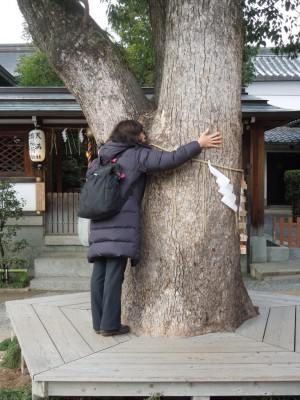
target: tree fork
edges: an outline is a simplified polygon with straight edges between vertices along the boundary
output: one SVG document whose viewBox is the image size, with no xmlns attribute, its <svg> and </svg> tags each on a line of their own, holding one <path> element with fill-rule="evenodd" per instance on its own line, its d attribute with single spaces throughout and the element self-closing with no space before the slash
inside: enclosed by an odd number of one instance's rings
<svg viewBox="0 0 300 400">
<path fill-rule="evenodd" d="M 53 67 L 80 105 L 93 132 L 99 142 L 106 139 L 114 125 L 122 119 L 135 118 L 152 109 L 151 103 L 145 96 L 136 79 L 128 68 L 117 47 L 109 38 L 108 34 L 99 27 L 92 18 L 88 16 L 88 23 L 84 21 L 85 10 L 78 2 L 66 0 L 18 0 L 19 7 L 25 18 L 34 42 L 47 57 Z"/>
</svg>

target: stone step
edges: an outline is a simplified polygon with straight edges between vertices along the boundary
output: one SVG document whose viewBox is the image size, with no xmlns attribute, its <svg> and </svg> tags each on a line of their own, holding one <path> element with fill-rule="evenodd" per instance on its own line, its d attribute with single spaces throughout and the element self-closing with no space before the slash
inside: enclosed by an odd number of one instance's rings
<svg viewBox="0 0 300 400">
<path fill-rule="evenodd" d="M 53 291 L 90 291 L 90 279 L 87 277 L 79 277 L 61 276 L 57 277 L 56 275 L 51 277 L 37 277 L 33 278 L 30 282 L 30 289 L 38 290 Z"/>
<path fill-rule="evenodd" d="M 260 281 L 267 279 L 275 279 L 286 278 L 292 275 L 300 275 L 300 259 L 293 259 L 295 260 L 282 261 L 284 262 L 277 261 L 262 263 L 254 263 L 250 264 L 250 272 L 253 277 Z"/>
<path fill-rule="evenodd" d="M 46 252 L 38 256 L 34 261 L 34 274 L 35 278 L 42 277 L 57 277 L 70 276 L 70 278 L 75 277 L 90 277 L 92 270 L 92 264 L 88 263 L 86 255 L 86 252 Z"/>
</svg>

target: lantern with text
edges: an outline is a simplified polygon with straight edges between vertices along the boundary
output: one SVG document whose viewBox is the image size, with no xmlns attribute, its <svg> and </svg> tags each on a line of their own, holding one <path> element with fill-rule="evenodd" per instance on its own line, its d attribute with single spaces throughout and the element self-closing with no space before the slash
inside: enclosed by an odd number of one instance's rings
<svg viewBox="0 0 300 400">
<path fill-rule="evenodd" d="M 42 130 L 38 129 L 35 129 L 29 132 L 29 155 L 32 162 L 38 163 L 42 163 L 45 159 L 45 134 Z"/>
</svg>

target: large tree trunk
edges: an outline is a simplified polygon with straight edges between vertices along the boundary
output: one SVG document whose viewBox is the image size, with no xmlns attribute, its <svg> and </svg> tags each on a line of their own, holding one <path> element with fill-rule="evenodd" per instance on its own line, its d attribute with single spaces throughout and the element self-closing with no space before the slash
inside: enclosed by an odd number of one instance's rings
<svg viewBox="0 0 300 400">
<path fill-rule="evenodd" d="M 239 240 L 236 214 L 222 203 L 217 184 L 204 163 L 192 162 L 174 172 L 154 176 L 150 178 L 143 205 L 142 261 L 138 267 L 127 271 L 123 311 L 136 332 L 154 335 L 187 336 L 216 331 L 233 330 L 245 320 L 255 314 L 243 284 L 240 269 Z M 199 133 L 209 127 L 213 132 L 218 129 L 224 134 L 224 142 L 221 150 L 204 150 L 200 158 L 230 168 L 241 169 L 241 74 L 242 52 L 241 16 L 234 1 L 196 1 L 166 1 L 166 27 L 163 60 L 163 72 L 157 111 L 152 130 L 154 142 L 169 150 L 198 137 Z M 221 170 L 229 177 L 234 185 L 236 194 L 240 191 L 241 173 L 232 172 Z"/>
<path fill-rule="evenodd" d="M 150 113 L 151 107 L 143 97 L 137 83 L 123 64 L 119 54 L 103 32 L 92 21 L 84 28 L 81 7 L 66 0 L 18 0 L 35 41 L 51 60 L 56 70 L 80 103 L 89 123 L 101 140 L 110 131 L 116 121 L 126 117 L 145 116 L 152 143 L 169 150 L 196 138 L 207 128 L 223 132 L 224 142 L 221 150 L 205 150 L 199 158 L 228 168 L 221 171 L 231 179 L 237 194 L 240 190 L 241 173 L 227 170 L 241 168 L 241 102 L 240 98 L 242 50 L 241 15 L 235 0 L 171 0 L 150 0 L 151 20 L 156 30 L 155 42 L 160 49 L 156 53 L 161 70 L 158 75 L 157 108 L 156 113 Z M 152 175 L 149 179 L 143 203 L 142 259 L 137 267 L 127 269 L 123 295 L 123 318 L 132 326 L 134 333 L 160 336 L 191 336 L 209 332 L 233 330 L 244 321 L 254 316 L 255 312 L 242 281 L 240 270 L 239 239 L 236 214 L 222 203 L 215 179 L 209 172 L 206 164 L 193 161 L 173 172 Z M 48 37 L 42 30 L 48 15 L 51 15 L 51 27 L 47 26 Z"/>
</svg>

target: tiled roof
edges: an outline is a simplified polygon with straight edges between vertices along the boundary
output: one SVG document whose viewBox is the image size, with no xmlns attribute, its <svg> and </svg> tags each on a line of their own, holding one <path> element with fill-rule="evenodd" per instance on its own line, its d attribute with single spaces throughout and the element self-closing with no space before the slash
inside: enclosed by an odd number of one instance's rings
<svg viewBox="0 0 300 400">
<path fill-rule="evenodd" d="M 26 44 L 0 44 L 0 65 L 8 71 L 12 76 L 16 76 L 15 68 L 21 56 L 26 55 L 32 55 L 36 52 L 35 51 L 34 47 L 31 46 Z"/>
<path fill-rule="evenodd" d="M 278 116 L 286 116 L 294 119 L 294 117 L 299 115 L 299 111 L 281 108 L 273 105 L 269 104 L 267 100 L 251 95 L 246 94 L 242 94 L 241 97 L 243 117 L 250 117 L 259 116 L 264 117 L 268 116 L 270 117 L 275 115 Z"/>
<path fill-rule="evenodd" d="M 82 116 L 83 114 L 79 105 L 72 94 L 64 87 L 8 87 L 6 88 L 0 88 L 0 116 L 19 115 L 17 116 L 34 115 L 59 115 L 75 115 Z"/>
<path fill-rule="evenodd" d="M 13 76 L 4 68 L 0 65 L 0 86 L 15 86 L 15 80 Z"/>
<path fill-rule="evenodd" d="M 258 55 L 252 59 L 255 67 L 255 77 L 254 81 L 287 81 L 300 80 L 300 57 L 292 59 L 286 55 L 281 55 L 277 56 L 269 49 L 261 49 Z"/>
<path fill-rule="evenodd" d="M 8 116 L 45 115 L 75 115 L 82 116 L 82 110 L 72 94 L 64 87 L 0 87 L 0 117 Z M 288 118 L 292 120 L 298 117 L 299 111 L 284 109 L 270 105 L 266 100 L 245 94 L 241 95 L 243 117 L 272 117 L 272 116 Z M 143 88 L 145 95 L 150 99 L 153 95 L 153 88 Z"/>
<path fill-rule="evenodd" d="M 268 143 L 281 143 L 300 144 L 300 127 L 291 128 L 289 127 L 277 127 L 273 129 L 265 132 L 265 142 Z"/>
</svg>

